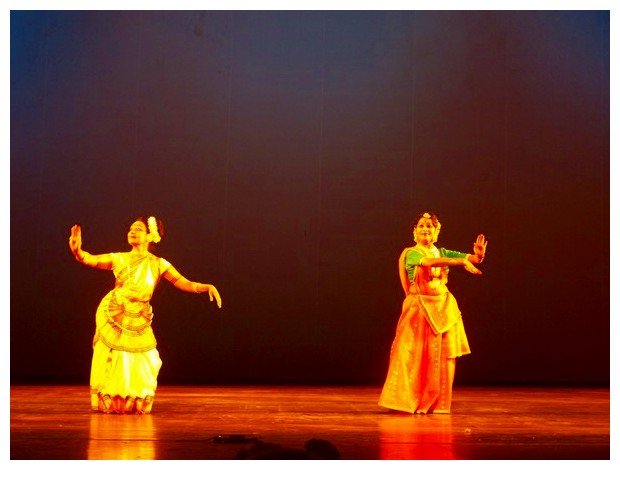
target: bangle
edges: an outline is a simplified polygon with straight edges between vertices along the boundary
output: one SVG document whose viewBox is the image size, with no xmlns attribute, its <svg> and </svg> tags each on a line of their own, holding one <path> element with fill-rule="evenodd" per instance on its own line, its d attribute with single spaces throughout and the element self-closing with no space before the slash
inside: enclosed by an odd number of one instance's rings
<svg viewBox="0 0 620 480">
<path fill-rule="evenodd" d="M 200 285 L 199 283 L 195 282 L 194 283 L 194 292 L 198 294 L 202 293 L 198 291 L 198 289 Z"/>
</svg>

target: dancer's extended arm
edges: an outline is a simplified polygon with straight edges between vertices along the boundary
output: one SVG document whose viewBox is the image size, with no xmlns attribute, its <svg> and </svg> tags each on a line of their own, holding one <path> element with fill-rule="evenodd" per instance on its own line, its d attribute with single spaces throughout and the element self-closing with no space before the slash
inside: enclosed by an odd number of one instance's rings
<svg viewBox="0 0 620 480">
<path fill-rule="evenodd" d="M 474 245 L 474 254 L 470 254 L 463 258 L 441 257 L 438 258 L 426 257 L 421 260 L 420 265 L 429 267 L 454 266 L 462 266 L 471 273 L 476 274 L 481 274 L 482 272 L 472 264 L 480 264 L 484 259 L 488 242 L 482 234 L 479 234 Z"/>
<path fill-rule="evenodd" d="M 215 300 L 219 308 L 221 308 L 221 298 L 218 292 L 214 285 L 190 281 L 182 275 L 171 265 L 166 271 L 163 276 L 178 289 L 190 293 L 201 293 L 208 292 L 211 301 Z"/>
<path fill-rule="evenodd" d="M 112 265 L 112 260 L 109 254 L 94 255 L 89 253 L 82 249 L 82 242 L 81 227 L 78 225 L 74 225 L 71 229 L 71 235 L 69 239 L 69 248 L 76 260 L 84 265 L 91 267 L 110 270 Z"/>
</svg>

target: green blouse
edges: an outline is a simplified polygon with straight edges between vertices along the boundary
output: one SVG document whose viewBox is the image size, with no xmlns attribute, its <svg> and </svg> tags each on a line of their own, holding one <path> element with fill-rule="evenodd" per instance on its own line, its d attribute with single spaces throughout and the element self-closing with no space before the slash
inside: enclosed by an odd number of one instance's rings
<svg viewBox="0 0 620 480">
<path fill-rule="evenodd" d="M 420 252 L 413 248 L 406 253 L 405 260 L 405 267 L 410 282 L 413 282 L 413 274 L 415 267 L 420 265 L 420 263 L 425 256 Z M 455 258 L 466 258 L 468 254 L 456 251 L 449 250 L 442 247 L 438 249 L 440 253 L 440 257 Z"/>
</svg>

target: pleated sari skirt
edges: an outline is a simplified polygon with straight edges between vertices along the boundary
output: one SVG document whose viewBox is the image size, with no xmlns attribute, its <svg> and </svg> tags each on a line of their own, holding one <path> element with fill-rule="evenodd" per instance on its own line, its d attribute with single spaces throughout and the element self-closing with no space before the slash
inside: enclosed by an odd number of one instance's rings
<svg viewBox="0 0 620 480">
<path fill-rule="evenodd" d="M 460 311 L 452 294 L 447 291 L 443 294 L 434 296 L 410 294 L 405 298 L 390 353 L 390 361 L 386 380 L 379 399 L 379 405 L 389 409 L 411 413 L 450 413 L 452 398 L 452 387 L 454 378 L 456 358 L 470 353 Z"/>
<path fill-rule="evenodd" d="M 157 385 L 157 378 L 162 364 L 151 327 L 152 313 L 149 302 L 118 302 L 119 296 L 112 291 L 103 299 L 97 311 L 97 329 L 93 342 L 93 353 L 90 380 L 91 406 L 93 410 L 108 413 L 128 413 L 145 414 L 151 412 Z"/>
</svg>

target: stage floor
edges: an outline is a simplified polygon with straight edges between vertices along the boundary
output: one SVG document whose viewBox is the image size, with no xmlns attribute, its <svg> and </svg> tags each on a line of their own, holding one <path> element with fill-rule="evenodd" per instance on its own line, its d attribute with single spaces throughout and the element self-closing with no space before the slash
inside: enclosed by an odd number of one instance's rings
<svg viewBox="0 0 620 480">
<path fill-rule="evenodd" d="M 448 415 L 414 415 L 389 413 L 377 405 L 380 387 L 216 386 L 195 386 L 187 387 L 159 385 L 152 414 L 141 416 L 99 414 L 90 412 L 88 386 L 11 386 L 10 411 L 10 460 L 154 459 L 175 460 L 233 460 L 241 450 L 252 448 L 252 443 L 219 443 L 214 440 L 218 435 L 246 435 L 264 442 L 279 444 L 283 447 L 303 450 L 308 439 L 326 439 L 337 448 L 343 460 L 415 459 L 470 460 L 610 460 L 610 389 L 473 387 L 455 387 L 452 413 Z"/>
</svg>

